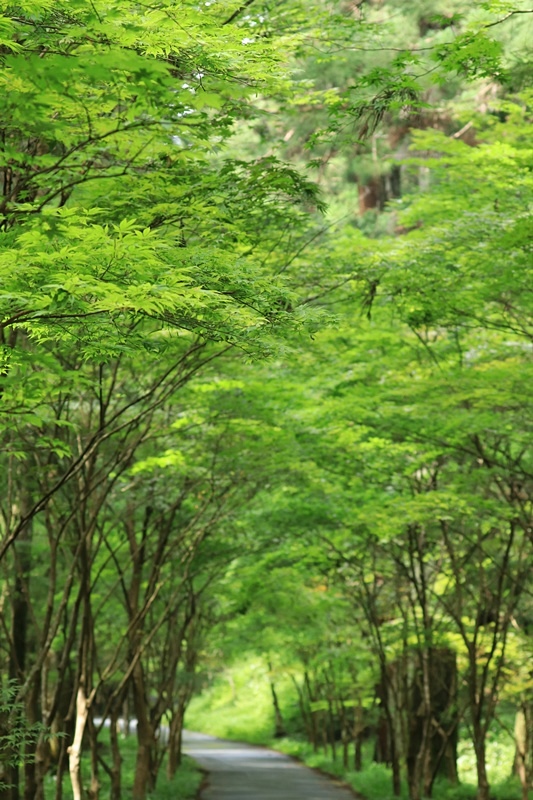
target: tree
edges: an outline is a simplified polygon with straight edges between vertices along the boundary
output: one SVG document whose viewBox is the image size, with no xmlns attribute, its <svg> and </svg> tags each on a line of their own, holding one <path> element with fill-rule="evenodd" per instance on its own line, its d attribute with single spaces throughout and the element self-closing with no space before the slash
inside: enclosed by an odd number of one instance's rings
<svg viewBox="0 0 533 800">
<path fill-rule="evenodd" d="M 272 275 L 265 258 L 280 217 L 305 225 L 300 203 L 315 197 L 315 186 L 272 158 L 250 164 L 228 159 L 217 164 L 208 157 L 213 146 L 220 148 L 238 117 L 252 113 L 256 91 L 283 84 L 276 41 L 243 42 L 236 2 L 225 10 L 166 2 L 148 10 L 131 5 L 31 2 L 5 8 L 2 49 L 3 80 L 13 89 L 3 100 L 2 305 L 2 433 L 5 455 L 1 556 L 5 579 L 7 621 L 4 644 L 30 718 L 43 718 L 47 726 L 63 726 L 62 716 L 77 715 L 69 750 L 75 796 L 81 796 L 79 757 L 83 730 L 88 723 L 95 757 L 95 733 L 90 710 L 104 682 L 114 680 L 121 660 L 100 652 L 99 611 L 95 602 L 110 503 L 116 501 L 116 487 L 131 468 L 137 451 L 173 411 L 169 399 L 215 359 L 232 349 L 259 356 L 272 350 L 275 331 L 289 322 L 290 292 Z M 152 599 L 150 591 L 139 608 L 130 607 L 129 643 L 131 676 L 143 668 L 138 656 L 144 642 L 139 630 Z M 25 796 L 38 797 L 49 762 L 42 740 L 37 761 L 26 769 Z M 47 539 L 52 557 L 47 593 L 36 568 L 36 557 Z M 261 207 L 270 219 L 262 234 L 248 234 Z M 156 580 L 166 548 L 155 548 L 150 575 Z M 14 765 L 5 797 L 18 797 L 18 769 Z M 144 797 L 148 771 L 140 767 L 136 795 Z M 148 750 L 152 749 L 158 719 L 153 717 Z M 136 556 L 135 529 L 130 538 L 133 562 Z M 99 790 L 93 757 L 93 795 Z M 38 698 L 47 685 L 46 709 Z M 35 611 L 44 599 L 44 618 Z"/>
<path fill-rule="evenodd" d="M 441 134 L 420 133 L 413 147 L 430 152 L 429 160 L 417 155 L 414 165 L 430 163 L 433 188 L 424 196 L 405 201 L 407 225 L 416 218 L 421 224 L 405 237 L 370 242 L 351 229 L 323 244 L 324 257 L 348 277 L 346 288 L 326 291 L 346 315 L 338 330 L 323 333 L 298 362 L 265 374 L 288 411 L 279 415 L 294 434 L 298 468 L 285 475 L 286 489 L 262 501 L 265 526 L 272 536 L 305 541 L 305 551 L 318 552 L 313 569 L 334 579 L 348 602 L 365 613 L 353 616 L 360 636 L 369 637 L 381 667 L 381 687 L 378 692 L 386 724 L 387 757 L 394 765 L 394 789 L 399 792 L 401 772 L 407 775 L 412 798 L 430 794 L 439 772 L 455 775 L 455 744 L 459 726 L 470 725 L 477 762 L 479 797 L 487 797 L 486 742 L 516 650 L 522 609 L 527 607 L 526 579 L 531 529 L 530 463 L 526 441 L 530 424 L 529 375 L 530 302 L 527 290 L 528 248 L 522 226 L 531 189 L 523 133 L 523 106 L 507 103 L 505 123 L 489 125 L 486 144 L 473 148 Z M 347 266 L 356 257 L 360 264 L 351 281 Z M 320 646 L 317 659 L 328 658 Z"/>
<path fill-rule="evenodd" d="M 252 555 L 261 574 L 273 563 L 263 553 L 309 545 L 311 575 L 302 576 L 291 561 L 276 574 L 304 588 L 303 618 L 316 606 L 320 618 L 298 643 L 298 614 L 281 631 L 271 625 L 260 648 L 266 660 L 279 730 L 283 717 L 270 638 L 290 651 L 302 723 L 311 739 L 347 760 L 349 738 L 360 744 L 374 687 L 381 703 L 397 792 L 403 770 L 413 798 L 429 793 L 444 760 L 454 766 L 453 742 L 463 718 L 471 723 L 478 764 L 480 800 L 488 796 L 484 746 L 525 610 L 525 562 L 530 539 L 530 465 L 527 451 L 529 310 L 527 206 L 531 191 L 527 96 L 492 104 L 494 113 L 463 121 L 459 107 L 473 80 L 518 80 L 515 63 L 505 73 L 507 23 L 520 27 L 529 9 L 492 2 L 459 18 L 417 9 L 406 14 L 402 42 L 390 25 L 375 28 L 380 4 L 262 4 L 128 3 L 27 1 L 4 8 L 0 54 L 6 91 L 0 103 L 2 153 L 0 342 L 3 622 L 0 647 L 30 724 L 42 723 L 59 735 L 57 798 L 68 759 L 75 798 L 82 798 L 81 749 L 85 731 L 90 751 L 90 795 L 99 796 L 99 766 L 110 773 L 114 797 L 121 794 L 120 751 L 115 729 L 110 765 L 98 755 L 99 715 L 117 722 L 124 703 L 131 703 L 139 722 L 134 800 L 154 787 L 165 750 L 158 732 L 165 715 L 171 720 L 169 772 L 178 765 L 183 717 L 206 633 L 223 590 Z M 377 238 L 381 225 L 320 223 L 316 214 L 324 209 L 316 184 L 304 177 L 301 141 L 308 138 L 325 187 L 338 149 L 347 143 L 360 190 L 397 196 L 398 236 Z M 41 737 L 26 747 L 23 790 L 27 800 L 40 797 L 57 740 Z M 436 85 L 454 75 L 460 97 L 449 116 L 432 118 L 428 105 Z M 1 796 L 14 800 L 20 795 L 16 743 L 4 714 L 0 734 L 13 750 Z M 256 613 L 266 620 L 284 593 L 252 591 Z M 443 692 L 438 658 L 469 688 L 466 693 Z M 341 313 L 310 348 L 306 336 L 324 323 L 331 304 Z M 393 164 L 408 136 L 415 147 L 408 165 Z M 345 69 L 336 73 L 333 51 L 350 47 Z M 352 668 L 354 640 L 363 651 L 357 675 Z M 380 674 L 368 673 L 370 652 L 378 655 Z M 297 164 L 286 164 L 274 154 L 291 150 Z M 375 166 L 382 151 L 390 160 L 383 172 Z M 326 26 L 326 52 L 316 56 Z M 245 363 L 273 356 L 268 366 Z M 464 588 L 476 578 L 480 594 Z M 383 148 L 378 138 L 396 132 Z M 50 555 L 46 575 L 39 562 Z"/>
</svg>

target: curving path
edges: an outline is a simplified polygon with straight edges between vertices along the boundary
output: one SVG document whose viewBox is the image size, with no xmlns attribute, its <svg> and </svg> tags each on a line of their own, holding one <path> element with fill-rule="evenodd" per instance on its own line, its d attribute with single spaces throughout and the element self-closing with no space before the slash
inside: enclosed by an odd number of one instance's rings
<svg viewBox="0 0 533 800">
<path fill-rule="evenodd" d="M 208 772 L 207 784 L 200 796 L 201 800 L 353 800 L 355 795 L 340 784 L 298 763 L 289 757 L 271 750 L 228 741 L 198 733 L 186 732 L 184 736 L 184 751 L 198 762 L 200 766 Z"/>
</svg>

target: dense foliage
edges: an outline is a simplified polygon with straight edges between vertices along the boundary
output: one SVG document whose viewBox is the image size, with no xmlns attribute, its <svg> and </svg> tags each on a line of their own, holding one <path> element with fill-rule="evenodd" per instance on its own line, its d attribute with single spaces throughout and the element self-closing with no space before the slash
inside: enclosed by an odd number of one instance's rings
<svg viewBox="0 0 533 800">
<path fill-rule="evenodd" d="M 112 0 L 25 0 L 1 4 L 0 403 L 0 658 L 0 799 L 102 797 L 103 775 L 112 799 L 146 800 L 163 768 L 171 782 L 179 772 L 184 716 L 192 696 L 227 664 L 251 657 L 263 659 L 276 735 L 289 732 L 360 770 L 370 741 L 374 760 L 389 766 L 395 795 L 406 779 L 411 800 L 434 794 L 442 779 L 458 782 L 457 749 L 466 738 L 473 746 L 478 800 L 490 798 L 487 746 L 495 725 L 514 727 L 515 765 L 525 799 L 533 778 L 532 611 L 529 577 L 532 526 L 531 383 L 532 374 L 531 233 L 532 174 L 529 9 L 524 3 L 369 0 L 347 2 L 159 0 L 150 4 Z M 123 771 L 126 730 L 136 737 L 134 770 Z"/>
</svg>

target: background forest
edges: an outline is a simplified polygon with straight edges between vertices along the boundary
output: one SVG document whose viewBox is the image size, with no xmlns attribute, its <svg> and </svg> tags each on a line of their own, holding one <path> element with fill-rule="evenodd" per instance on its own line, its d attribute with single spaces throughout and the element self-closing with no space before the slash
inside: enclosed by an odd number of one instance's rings
<svg viewBox="0 0 533 800">
<path fill-rule="evenodd" d="M 199 779 L 181 751 L 183 723 L 198 730 L 270 743 L 348 779 L 366 798 L 527 799 L 533 780 L 533 707 L 531 559 L 533 482 L 532 423 L 532 113 L 533 9 L 520 0 L 306 0 L 24 0 L 0 3 L 0 187 L 0 800 L 191 798 Z"/>
</svg>

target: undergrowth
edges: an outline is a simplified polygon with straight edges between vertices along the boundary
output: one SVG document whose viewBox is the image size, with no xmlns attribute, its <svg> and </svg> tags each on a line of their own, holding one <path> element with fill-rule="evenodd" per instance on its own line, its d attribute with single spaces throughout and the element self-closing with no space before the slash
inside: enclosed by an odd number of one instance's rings
<svg viewBox="0 0 533 800">
<path fill-rule="evenodd" d="M 203 774 L 193 759 L 184 755 L 182 763 L 174 778 L 170 779 L 166 776 L 164 765 L 159 774 L 155 790 L 148 795 L 148 800 L 194 800 L 203 778 Z M 122 795 L 121 800 L 131 800 L 135 768 L 135 761 L 137 749 L 136 736 L 123 737 L 120 745 L 122 760 Z M 45 780 L 46 800 L 53 800 L 56 792 L 56 778 L 52 775 L 48 775 Z M 100 780 L 101 784 L 100 797 L 109 797 L 110 791 L 110 785 L 109 778 L 105 771 L 101 769 Z M 72 800 L 72 792 L 68 772 L 63 779 L 63 800 Z M 89 761 L 88 754 L 84 753 L 82 764 L 82 779 L 85 784 L 89 776 Z M 107 731 L 103 731 L 102 738 L 102 754 L 106 758 L 109 745 Z"/>
</svg>

